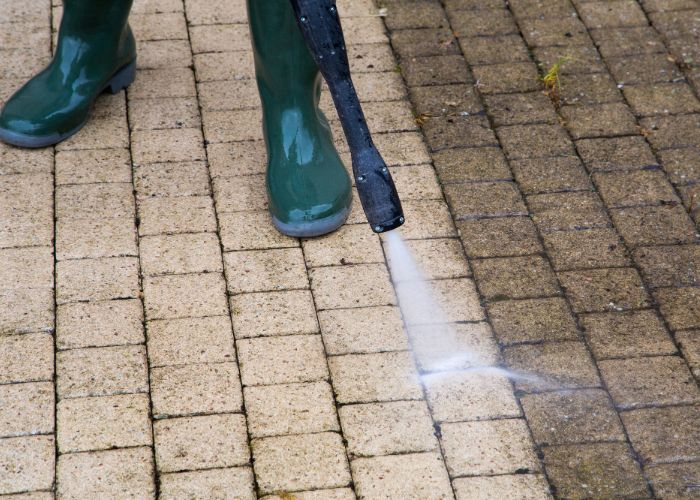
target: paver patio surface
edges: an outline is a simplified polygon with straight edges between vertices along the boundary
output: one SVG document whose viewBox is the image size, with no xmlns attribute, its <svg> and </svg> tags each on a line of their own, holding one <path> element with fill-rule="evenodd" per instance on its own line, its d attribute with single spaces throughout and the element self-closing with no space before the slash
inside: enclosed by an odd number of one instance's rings
<svg viewBox="0 0 700 500">
<path fill-rule="evenodd" d="M 135 0 L 131 21 L 139 42 L 138 79 L 125 92 L 99 98 L 93 119 L 80 133 L 54 148 L 30 151 L 0 145 L 0 498 L 259 498 L 278 499 L 700 498 L 700 250 L 698 233 L 700 190 L 700 4 L 695 0 L 540 1 L 536 0 L 343 0 L 340 4 L 355 81 L 378 146 L 391 167 L 409 221 L 400 232 L 443 306 L 448 326 L 426 325 L 421 308 L 405 307 L 407 293 L 383 239 L 369 231 L 358 203 L 342 229 L 324 238 L 300 240 L 279 235 L 270 224 L 264 183 L 265 153 L 243 0 Z M 0 101 L 47 62 L 62 7 L 47 0 L 6 1 L 0 13 Z M 468 362 L 441 372 L 436 363 L 451 355 L 430 337 L 448 328 L 459 350 L 475 352 L 490 363 L 541 377 L 509 379 L 491 372 L 470 371 Z M 540 77 L 563 57 L 559 95 L 545 94 Z M 346 165 L 350 157 L 326 92 L 321 98 Z"/>
</svg>

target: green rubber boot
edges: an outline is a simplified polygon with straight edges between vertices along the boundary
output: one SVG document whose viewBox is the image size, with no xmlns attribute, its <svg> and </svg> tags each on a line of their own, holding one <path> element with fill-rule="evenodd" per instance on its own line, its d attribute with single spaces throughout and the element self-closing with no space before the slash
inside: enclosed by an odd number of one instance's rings
<svg viewBox="0 0 700 500">
<path fill-rule="evenodd" d="M 349 215 L 352 199 L 350 178 L 334 146 L 330 129 L 325 117 L 318 107 L 321 87 L 321 76 L 298 27 L 289 0 L 247 0 L 258 87 L 263 107 L 263 126 L 268 155 L 267 184 L 270 210 L 275 227 L 284 234 L 297 237 L 311 237 L 329 233 L 343 224 Z"/>
<path fill-rule="evenodd" d="M 135 77 L 136 43 L 127 21 L 132 0 L 63 0 L 64 9 L 55 54 L 50 64 L 41 72 L 29 81 L 8 100 L 0 113 L 0 140 L 13 145 L 34 148 L 43 147 L 55 144 L 75 134 L 88 120 L 91 107 L 98 95 L 104 91 L 115 93 L 129 85 Z"/>
</svg>

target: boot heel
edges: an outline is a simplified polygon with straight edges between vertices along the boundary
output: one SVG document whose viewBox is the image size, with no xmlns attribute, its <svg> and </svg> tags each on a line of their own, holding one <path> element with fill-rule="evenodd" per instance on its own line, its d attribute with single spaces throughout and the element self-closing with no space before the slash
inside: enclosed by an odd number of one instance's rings
<svg viewBox="0 0 700 500">
<path fill-rule="evenodd" d="M 104 90 L 111 94 L 115 94 L 127 87 L 134 81 L 136 73 L 136 62 L 134 61 L 117 72 L 107 84 Z"/>
</svg>

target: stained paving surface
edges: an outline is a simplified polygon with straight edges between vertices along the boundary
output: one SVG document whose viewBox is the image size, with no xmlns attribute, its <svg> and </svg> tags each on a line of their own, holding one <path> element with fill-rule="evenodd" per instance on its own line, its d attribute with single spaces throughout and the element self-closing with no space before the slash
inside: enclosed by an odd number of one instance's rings
<svg viewBox="0 0 700 500">
<path fill-rule="evenodd" d="M 137 0 L 131 20 L 139 40 L 139 73 L 129 91 L 99 99 L 94 119 L 81 133 L 53 149 L 26 151 L 0 145 L 0 494 L 13 498 L 278 498 L 317 499 L 384 498 L 700 498 L 700 310 L 698 225 L 700 194 L 700 6 L 695 0 L 597 1 L 480 0 L 341 2 L 356 82 L 379 146 L 392 168 L 409 220 L 402 233 L 445 308 L 459 346 L 515 370 L 540 374 L 547 384 L 460 370 L 422 378 L 446 353 L 426 338 L 421 314 L 400 310 L 383 241 L 369 231 L 357 207 L 347 225 L 330 237 L 306 241 L 281 237 L 268 222 L 263 178 L 265 157 L 244 5 L 242 0 Z M 0 100 L 47 62 L 61 9 L 45 0 L 5 1 L 0 12 Z M 545 95 L 539 76 L 565 55 L 559 95 Z M 347 155 L 337 121 L 329 111 L 339 149 Z"/>
</svg>

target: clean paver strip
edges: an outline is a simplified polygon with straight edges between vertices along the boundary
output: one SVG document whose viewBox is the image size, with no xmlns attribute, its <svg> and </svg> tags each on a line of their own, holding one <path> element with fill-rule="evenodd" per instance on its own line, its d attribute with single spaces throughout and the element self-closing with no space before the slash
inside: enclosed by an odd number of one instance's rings
<svg viewBox="0 0 700 500">
<path fill-rule="evenodd" d="M 511 369 L 543 375 L 546 382 L 472 373 L 466 363 L 445 374 L 425 376 L 450 353 L 431 340 L 449 328 L 423 324 L 433 311 L 399 309 L 412 289 L 396 279 L 382 239 L 367 228 L 357 201 L 348 223 L 329 237 L 301 241 L 278 234 L 269 222 L 263 183 L 265 156 L 244 1 L 136 0 L 131 20 L 139 42 L 138 78 L 126 92 L 100 98 L 93 119 L 80 133 L 51 150 L 22 150 L 0 145 L 0 494 L 32 492 L 51 498 L 121 497 L 210 498 L 228 491 L 241 498 L 418 498 L 680 497 L 694 495 L 700 478 L 698 419 L 700 360 L 700 294 L 698 290 L 699 76 L 692 19 L 700 14 L 696 2 L 566 1 L 547 5 L 537 1 L 341 0 L 350 61 L 367 118 L 401 192 L 408 222 L 401 233 L 444 309 L 457 345 Z M 45 64 L 61 10 L 45 0 L 31 0 L 0 13 L 1 98 Z M 561 97 L 555 104 L 543 92 L 538 76 L 567 54 L 561 73 Z M 349 157 L 336 116 L 328 113 L 340 153 Z"/>
</svg>

